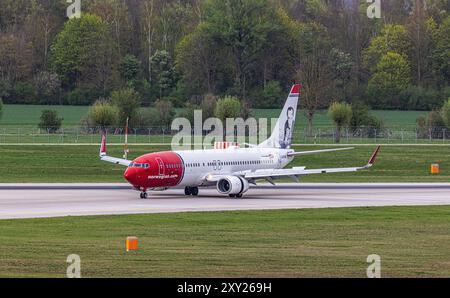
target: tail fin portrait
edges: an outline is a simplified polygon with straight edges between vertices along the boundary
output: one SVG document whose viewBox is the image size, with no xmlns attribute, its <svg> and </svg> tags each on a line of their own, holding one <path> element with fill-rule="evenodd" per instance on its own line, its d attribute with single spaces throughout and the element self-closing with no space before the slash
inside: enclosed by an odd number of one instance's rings
<svg viewBox="0 0 450 298">
<path fill-rule="evenodd" d="M 271 137 L 259 145 L 259 147 L 288 149 L 291 147 L 292 141 L 293 132 L 295 125 L 295 121 L 297 112 L 297 108 L 300 90 L 300 85 L 296 83 L 292 88 L 283 109 L 273 130 Z"/>
</svg>

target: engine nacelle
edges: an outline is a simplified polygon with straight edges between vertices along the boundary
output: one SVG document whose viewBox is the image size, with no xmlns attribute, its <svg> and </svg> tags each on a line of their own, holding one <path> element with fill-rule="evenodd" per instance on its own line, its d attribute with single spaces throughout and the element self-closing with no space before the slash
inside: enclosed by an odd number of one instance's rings
<svg viewBox="0 0 450 298">
<path fill-rule="evenodd" d="M 243 178 L 236 176 L 226 176 L 218 181 L 217 185 L 217 189 L 219 193 L 229 195 L 234 195 L 241 194 L 247 192 L 249 188 L 249 184 L 247 180 Z"/>
</svg>

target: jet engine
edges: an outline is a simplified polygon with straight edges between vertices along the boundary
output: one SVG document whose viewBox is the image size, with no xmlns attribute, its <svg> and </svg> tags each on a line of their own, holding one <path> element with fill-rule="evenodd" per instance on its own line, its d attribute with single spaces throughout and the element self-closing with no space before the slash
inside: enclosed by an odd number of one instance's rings
<svg viewBox="0 0 450 298">
<path fill-rule="evenodd" d="M 247 180 L 243 178 L 236 176 L 226 176 L 218 181 L 217 185 L 217 189 L 219 193 L 229 195 L 239 195 L 244 193 L 248 191 L 249 187 L 249 184 Z"/>
</svg>

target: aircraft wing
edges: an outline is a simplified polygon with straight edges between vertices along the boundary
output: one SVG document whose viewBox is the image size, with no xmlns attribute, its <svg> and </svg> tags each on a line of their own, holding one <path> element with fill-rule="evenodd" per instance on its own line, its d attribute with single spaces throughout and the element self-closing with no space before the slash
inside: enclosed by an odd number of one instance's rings
<svg viewBox="0 0 450 298">
<path fill-rule="evenodd" d="M 272 183 L 271 180 L 274 178 L 282 178 L 284 177 L 297 179 L 300 176 L 315 174 L 330 173 L 353 172 L 370 168 L 374 163 L 379 150 L 381 146 L 378 146 L 375 151 L 366 165 L 359 167 L 337 168 L 310 169 L 304 167 L 294 167 L 290 169 L 273 169 L 250 171 L 243 173 L 242 172 L 242 176 L 248 180 L 265 179 Z"/>
<path fill-rule="evenodd" d="M 330 152 L 341 151 L 346 150 L 350 150 L 354 149 L 354 147 L 351 147 L 347 148 L 343 148 L 329 149 L 317 150 L 311 151 L 307 151 L 293 152 L 288 154 L 288 156 L 306 155 L 311 154 L 321 153 Z"/>
<path fill-rule="evenodd" d="M 108 156 L 107 157 L 106 148 L 106 136 L 104 133 L 102 136 L 102 140 L 100 150 L 100 159 L 103 161 L 109 162 L 120 165 L 126 166 L 128 167 L 132 162 L 132 161 L 124 159 L 116 158 Z"/>
<path fill-rule="evenodd" d="M 99 158 L 103 161 L 114 163 L 120 165 L 126 166 L 128 167 L 132 162 L 132 161 L 124 159 L 116 158 L 108 156 L 104 155 L 106 156 L 102 156 Z"/>
</svg>

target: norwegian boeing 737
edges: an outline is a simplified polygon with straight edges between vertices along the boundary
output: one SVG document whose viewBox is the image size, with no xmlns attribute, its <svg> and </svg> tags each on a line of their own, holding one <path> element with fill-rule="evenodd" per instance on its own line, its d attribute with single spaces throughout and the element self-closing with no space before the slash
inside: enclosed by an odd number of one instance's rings
<svg viewBox="0 0 450 298">
<path fill-rule="evenodd" d="M 297 181 L 300 176 L 324 173 L 352 172 L 370 168 L 374 163 L 380 147 L 379 145 L 366 165 L 361 167 L 316 169 L 307 169 L 303 167 L 283 168 L 297 156 L 311 154 L 347 150 L 353 148 L 344 148 L 297 152 L 291 149 L 292 135 L 296 115 L 300 89 L 300 85 L 294 85 L 269 139 L 258 145 L 252 145 L 248 148 L 241 148 L 235 143 L 224 142 L 215 144 L 215 149 L 207 150 L 177 151 L 170 151 L 151 153 L 141 156 L 132 161 L 108 156 L 106 152 L 106 135 L 102 136 L 100 155 L 101 160 L 128 167 L 123 176 L 135 189 L 141 192 L 140 198 L 147 199 L 147 190 L 164 190 L 177 187 L 184 187 L 185 196 L 197 196 L 199 192 L 199 187 L 216 186 L 217 191 L 221 194 L 239 198 L 249 190 L 251 184 L 256 185 L 256 180 L 265 180 L 274 185 L 273 179 L 280 178 L 291 178 Z"/>
</svg>

